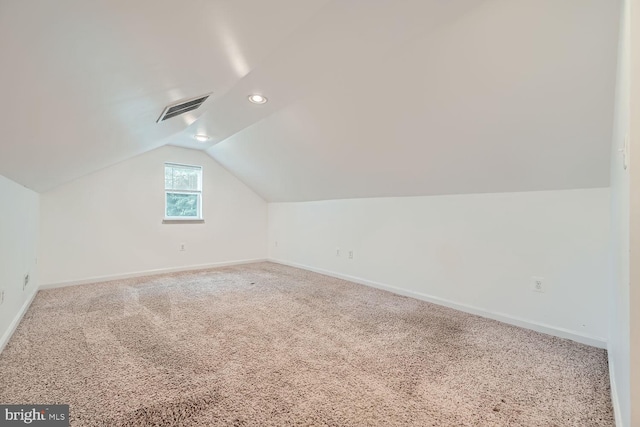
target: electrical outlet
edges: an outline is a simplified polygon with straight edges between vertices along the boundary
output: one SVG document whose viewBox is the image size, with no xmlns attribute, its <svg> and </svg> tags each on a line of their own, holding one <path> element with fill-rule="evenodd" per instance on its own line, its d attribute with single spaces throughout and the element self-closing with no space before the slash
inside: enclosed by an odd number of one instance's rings
<svg viewBox="0 0 640 427">
<path fill-rule="evenodd" d="M 351 259 L 353 259 L 353 254 L 354 256 L 353 250 L 350 250 L 348 254 L 348 258 Z"/>
<path fill-rule="evenodd" d="M 3 289 L 1 292 L 0 290 L 0 305 L 3 304 L 4 300 L 5 292 Z"/>
<path fill-rule="evenodd" d="M 179 251 L 186 251 L 186 243 L 181 243 L 180 246 Z"/>
<path fill-rule="evenodd" d="M 531 290 L 535 292 L 545 293 L 545 281 L 543 277 L 532 277 L 531 282 Z"/>
<path fill-rule="evenodd" d="M 30 277 L 28 273 L 24 276 L 23 285 L 23 291 L 29 283 Z"/>
<path fill-rule="evenodd" d="M 341 252 L 340 249 L 340 248 L 336 248 L 336 256 L 339 257 L 340 257 Z"/>
</svg>

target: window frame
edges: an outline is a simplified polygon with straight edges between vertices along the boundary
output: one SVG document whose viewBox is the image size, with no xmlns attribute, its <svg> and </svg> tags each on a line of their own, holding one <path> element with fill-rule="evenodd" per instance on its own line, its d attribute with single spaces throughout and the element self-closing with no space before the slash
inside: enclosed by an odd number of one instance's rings
<svg viewBox="0 0 640 427">
<path fill-rule="evenodd" d="M 186 167 L 188 168 L 199 169 L 198 180 L 198 186 L 199 190 L 171 190 L 166 188 L 166 180 L 163 186 L 164 188 L 164 205 L 163 222 L 167 223 L 178 222 L 204 222 L 203 209 L 203 167 L 199 165 L 195 165 L 173 162 L 164 162 L 163 167 L 163 178 L 165 175 L 167 166 Z M 197 195 L 198 215 L 193 217 L 177 216 L 167 216 L 167 197 L 169 193 L 174 194 L 193 194 Z"/>
</svg>

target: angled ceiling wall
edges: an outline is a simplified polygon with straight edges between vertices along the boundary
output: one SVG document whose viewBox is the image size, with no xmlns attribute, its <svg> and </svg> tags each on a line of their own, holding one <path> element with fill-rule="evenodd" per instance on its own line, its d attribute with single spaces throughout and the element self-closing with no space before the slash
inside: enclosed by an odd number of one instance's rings
<svg viewBox="0 0 640 427">
<path fill-rule="evenodd" d="M 277 0 L 153 2 L 147 0 L 86 2 L 66 0 L 53 6 L 43 0 L 31 2 L 13 0 L 0 3 L 0 53 L 14 66 L 0 69 L 0 81 L 10 102 L 1 104 L 0 174 L 41 191 L 166 143 L 204 150 L 270 202 L 343 198 L 563 189 L 608 186 L 612 127 L 619 3 L 611 0 L 450 0 L 311 1 Z M 212 97 L 198 112 L 158 124 L 154 122 L 167 102 L 212 91 Z M 261 107 L 246 102 L 248 93 L 264 93 L 270 101 Z M 213 138 L 206 144 L 197 144 L 191 136 L 204 132 Z"/>
<path fill-rule="evenodd" d="M 45 191 L 70 180 L 166 144 L 201 115 L 204 110 L 156 124 L 164 105 L 180 99 L 213 92 L 208 104 L 213 104 L 248 74 L 265 56 L 319 9 L 327 0 L 272 0 L 268 1 L 216 0 L 159 1 L 155 0 L 62 0 L 53 2 L 46 0 L 1 0 L 0 5 L 0 81 L 4 102 L 0 103 L 0 173 L 37 191 Z"/>
</svg>

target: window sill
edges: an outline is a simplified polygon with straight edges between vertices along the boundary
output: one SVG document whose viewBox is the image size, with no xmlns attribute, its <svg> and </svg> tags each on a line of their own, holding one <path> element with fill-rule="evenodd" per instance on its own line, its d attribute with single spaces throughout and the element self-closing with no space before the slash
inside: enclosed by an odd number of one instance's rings
<svg viewBox="0 0 640 427">
<path fill-rule="evenodd" d="M 163 219 L 162 224 L 202 224 L 205 222 L 204 219 L 196 219 L 186 218 L 182 219 L 170 218 L 167 218 Z"/>
</svg>

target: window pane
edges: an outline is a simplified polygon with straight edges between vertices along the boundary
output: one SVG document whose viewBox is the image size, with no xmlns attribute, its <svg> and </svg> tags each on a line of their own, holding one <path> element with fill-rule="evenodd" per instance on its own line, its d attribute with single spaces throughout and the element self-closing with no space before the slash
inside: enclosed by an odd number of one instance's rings
<svg viewBox="0 0 640 427">
<path fill-rule="evenodd" d="M 199 194 L 194 194 L 166 193 L 166 217 L 198 217 L 199 208 L 198 204 Z"/>
<path fill-rule="evenodd" d="M 172 189 L 173 187 L 173 168 L 169 166 L 165 166 L 165 189 Z"/>
<path fill-rule="evenodd" d="M 201 168 L 175 165 L 165 165 L 165 189 L 170 190 L 181 190 L 200 191 L 200 184 Z"/>
</svg>

